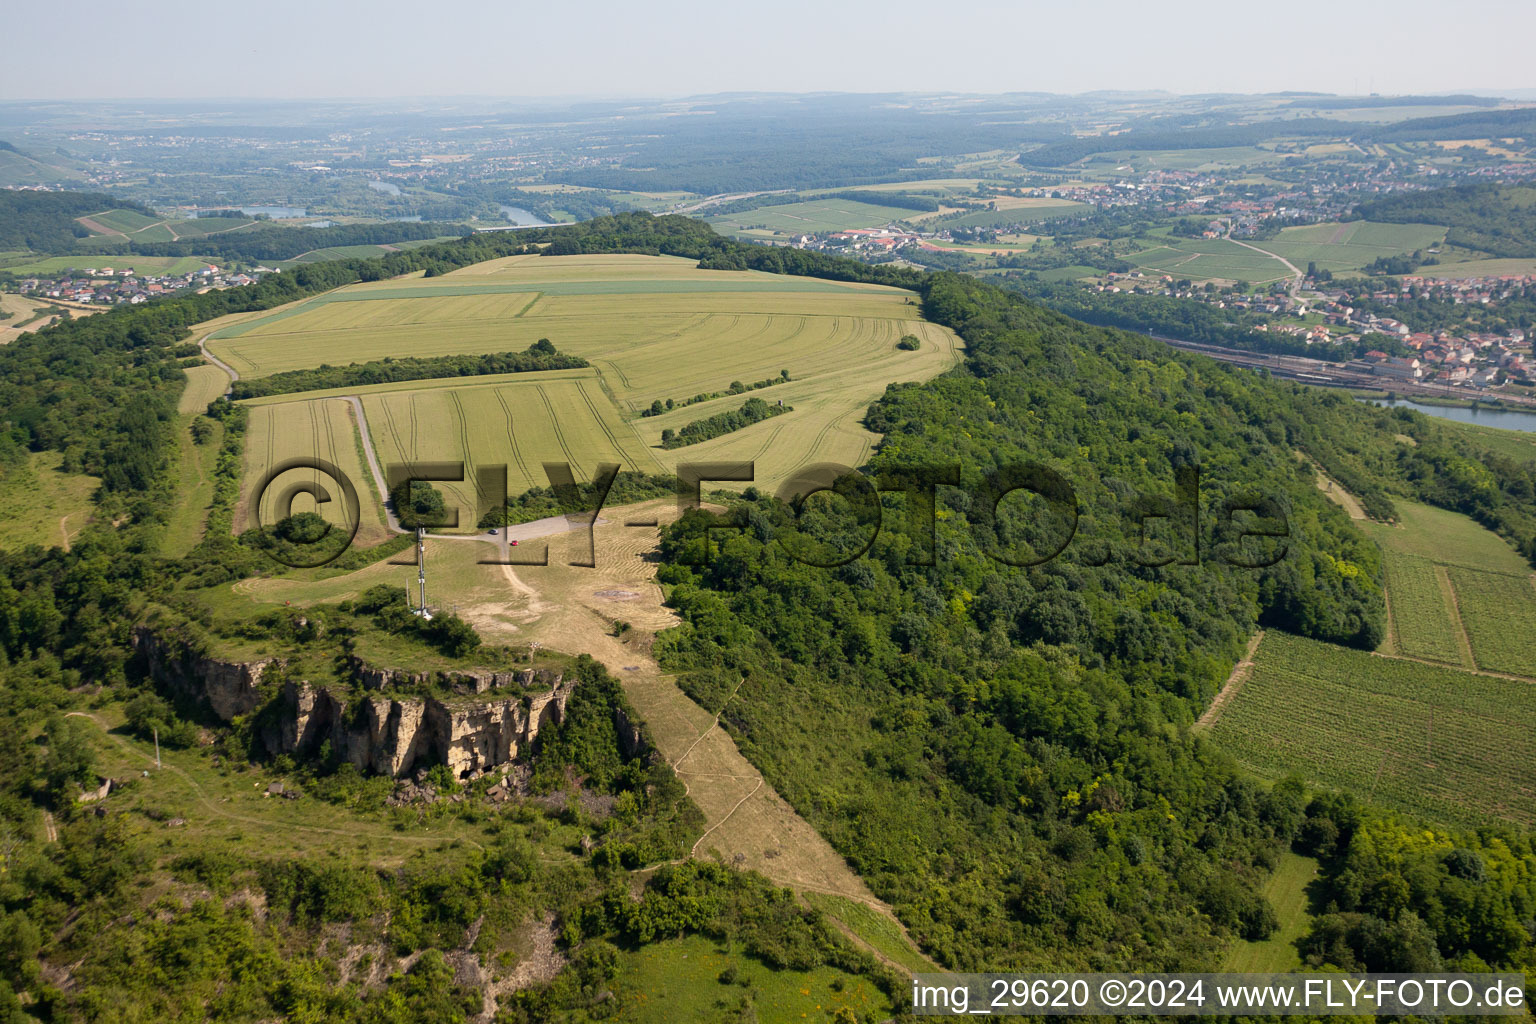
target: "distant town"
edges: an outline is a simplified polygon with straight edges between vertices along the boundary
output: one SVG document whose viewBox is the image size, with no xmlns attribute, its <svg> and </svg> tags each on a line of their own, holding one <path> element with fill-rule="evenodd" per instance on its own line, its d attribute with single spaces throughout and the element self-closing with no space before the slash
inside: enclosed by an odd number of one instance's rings
<svg viewBox="0 0 1536 1024">
<path fill-rule="evenodd" d="M 182 274 L 158 274 L 139 273 L 130 268 L 117 268 L 111 265 L 65 269 L 54 275 L 38 275 L 25 278 L 18 282 L 20 294 L 83 304 L 105 306 L 142 303 L 151 299 L 187 291 L 199 292 L 252 284 L 264 274 L 279 272 L 275 268 L 257 267 L 248 272 L 229 273 L 212 264 L 207 264 L 196 270 Z"/>
</svg>

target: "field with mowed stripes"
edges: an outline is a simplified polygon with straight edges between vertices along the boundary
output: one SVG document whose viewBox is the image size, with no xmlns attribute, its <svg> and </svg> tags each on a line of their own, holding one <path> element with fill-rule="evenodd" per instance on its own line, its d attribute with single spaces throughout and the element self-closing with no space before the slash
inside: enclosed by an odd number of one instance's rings
<svg viewBox="0 0 1536 1024">
<path fill-rule="evenodd" d="M 274 465 L 298 457 L 318 458 L 334 464 L 351 479 L 359 498 L 361 520 L 356 539 L 357 545 L 371 545 L 388 537 L 374 486 L 363 461 L 352 406 L 345 399 L 319 398 L 252 408 L 247 432 L 245 472 L 234 525 L 237 533 L 257 525 L 251 504 L 254 488 Z M 331 491 L 331 484 L 320 474 L 311 470 L 291 470 L 275 478 L 265 492 L 259 515 L 262 523 L 271 524 L 279 518 L 274 499 L 295 482 L 315 483 Z M 329 502 L 317 505 L 312 498 L 301 495 L 293 502 L 292 512 L 314 511 L 338 526 L 345 523 L 344 506 L 340 493 Z"/>
<path fill-rule="evenodd" d="M 867 406 L 892 382 L 928 379 L 959 362 L 962 347 L 952 332 L 922 320 L 914 295 L 897 289 L 749 272 L 700 271 L 690 260 L 638 256 L 508 257 L 435 278 L 410 278 L 349 287 L 255 317 L 230 318 L 213 325 L 208 349 L 249 378 L 300 368 L 389 358 L 516 351 L 546 337 L 562 352 L 589 359 L 590 369 L 407 382 L 257 399 L 249 403 L 274 423 L 288 422 L 286 409 L 345 395 L 359 397 L 378 456 L 385 464 L 464 461 L 466 483 L 440 485 L 467 512 L 478 507 L 471 482 L 477 467 L 507 465 L 510 493 L 546 483 L 542 462 L 569 462 L 584 480 L 604 461 L 643 472 L 670 472 L 679 461 L 753 460 L 759 483 L 774 486 L 796 469 L 814 462 L 862 463 L 877 438 L 860 424 Z M 661 433 L 739 406 L 751 395 L 793 411 L 696 445 L 666 451 L 660 447 Z M 301 426 L 266 436 L 252 429 L 247 475 L 294 452 L 262 448 L 306 443 Z M 781 376 L 786 371 L 791 380 L 745 394 L 729 394 L 683 406 L 694 397 Z M 658 416 L 640 415 L 658 401 L 675 405 Z M 907 334 L 921 340 L 916 351 L 896 348 Z"/>
</svg>

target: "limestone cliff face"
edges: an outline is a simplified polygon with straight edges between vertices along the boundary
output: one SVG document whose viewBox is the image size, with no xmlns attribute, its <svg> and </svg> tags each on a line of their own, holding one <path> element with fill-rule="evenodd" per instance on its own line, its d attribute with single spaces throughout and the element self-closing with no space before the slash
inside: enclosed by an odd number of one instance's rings
<svg viewBox="0 0 1536 1024">
<path fill-rule="evenodd" d="M 301 681 L 288 681 L 263 712 L 258 736 L 271 754 L 314 755 L 329 740 L 331 754 L 364 770 L 400 778 L 434 764 L 445 764 L 461 778 L 504 764 L 530 752 L 542 728 L 562 722 L 574 682 L 551 670 L 473 671 L 430 676 L 353 663 L 353 674 L 366 692 L 353 703 L 347 693 Z M 260 684 L 263 671 L 276 659 L 247 662 L 222 661 L 198 655 L 175 641 L 163 641 L 146 627 L 139 627 L 134 638 L 157 682 L 183 695 L 202 700 L 224 722 L 263 707 Z M 389 696 L 389 691 L 423 686 L 429 682 L 454 692 L 453 698 Z"/>
<path fill-rule="evenodd" d="M 549 690 L 528 695 L 472 700 L 409 697 L 401 698 L 367 696 L 350 708 L 325 688 L 300 681 L 285 684 L 275 725 L 264 733 L 263 741 L 272 754 L 311 755 L 328 740 L 333 754 L 364 770 L 396 777 L 407 777 L 419 768 L 442 763 L 461 778 L 504 764 L 530 751 L 542 728 L 562 721 L 572 688 L 558 673 L 548 673 Z"/>
<path fill-rule="evenodd" d="M 140 626 L 134 631 L 135 648 L 145 657 L 153 678 L 184 696 L 204 700 L 215 714 L 226 722 L 255 710 L 261 703 L 260 685 L 262 674 L 268 665 L 278 663 L 278 659 L 260 659 L 247 662 L 217 660 L 189 650 L 181 643 L 161 641 L 148 627 Z"/>
</svg>

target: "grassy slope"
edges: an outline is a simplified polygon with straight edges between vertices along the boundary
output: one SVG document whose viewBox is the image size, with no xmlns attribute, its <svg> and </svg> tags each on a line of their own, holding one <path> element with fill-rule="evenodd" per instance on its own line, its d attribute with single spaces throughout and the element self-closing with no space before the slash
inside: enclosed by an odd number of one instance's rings
<svg viewBox="0 0 1536 1024">
<path fill-rule="evenodd" d="M 886 1020 L 893 1008 L 883 993 L 863 978 L 854 978 L 826 966 L 807 971 L 774 970 L 751 957 L 706 938 L 697 936 L 658 942 L 624 954 L 620 974 L 613 984 L 622 1019 L 637 1024 L 670 1024 L 674 1022 L 714 1019 L 713 1014 L 735 1011 L 743 1015 L 737 1019 L 770 1021 L 829 1020 L 839 1007 L 848 1007 L 862 1019 Z M 734 968 L 736 981 L 728 983 L 719 978 L 729 968 Z"/>
<path fill-rule="evenodd" d="M 1221 967 L 1221 971 L 1249 973 L 1278 973 L 1300 969 L 1301 961 L 1294 942 L 1310 930 L 1309 897 L 1306 887 L 1317 877 L 1318 864 L 1315 859 L 1288 852 L 1283 854 L 1275 870 L 1263 888 L 1263 894 L 1275 910 L 1280 923 L 1280 929 L 1268 939 L 1261 941 L 1243 941 L 1234 945 Z"/>
<path fill-rule="evenodd" d="M 62 545 L 66 531 L 71 535 L 78 532 L 92 512 L 91 497 L 100 481 L 90 476 L 63 473 L 58 470 L 62 456 L 54 451 L 31 454 L 24 468 L 17 471 L 0 471 L 0 548 L 13 549 L 32 544 L 50 547 Z"/>
</svg>

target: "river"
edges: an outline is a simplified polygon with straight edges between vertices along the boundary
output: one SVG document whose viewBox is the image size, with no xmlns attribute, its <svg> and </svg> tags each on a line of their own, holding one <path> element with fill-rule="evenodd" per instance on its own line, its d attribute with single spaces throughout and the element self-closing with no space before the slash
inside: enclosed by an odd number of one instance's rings
<svg viewBox="0 0 1536 1024">
<path fill-rule="evenodd" d="M 1536 432 L 1536 413 L 1479 407 L 1470 407 L 1428 405 L 1401 399 L 1389 400 L 1373 399 L 1373 404 L 1389 408 L 1406 407 L 1430 416 L 1489 427 L 1521 431 Z"/>
</svg>

